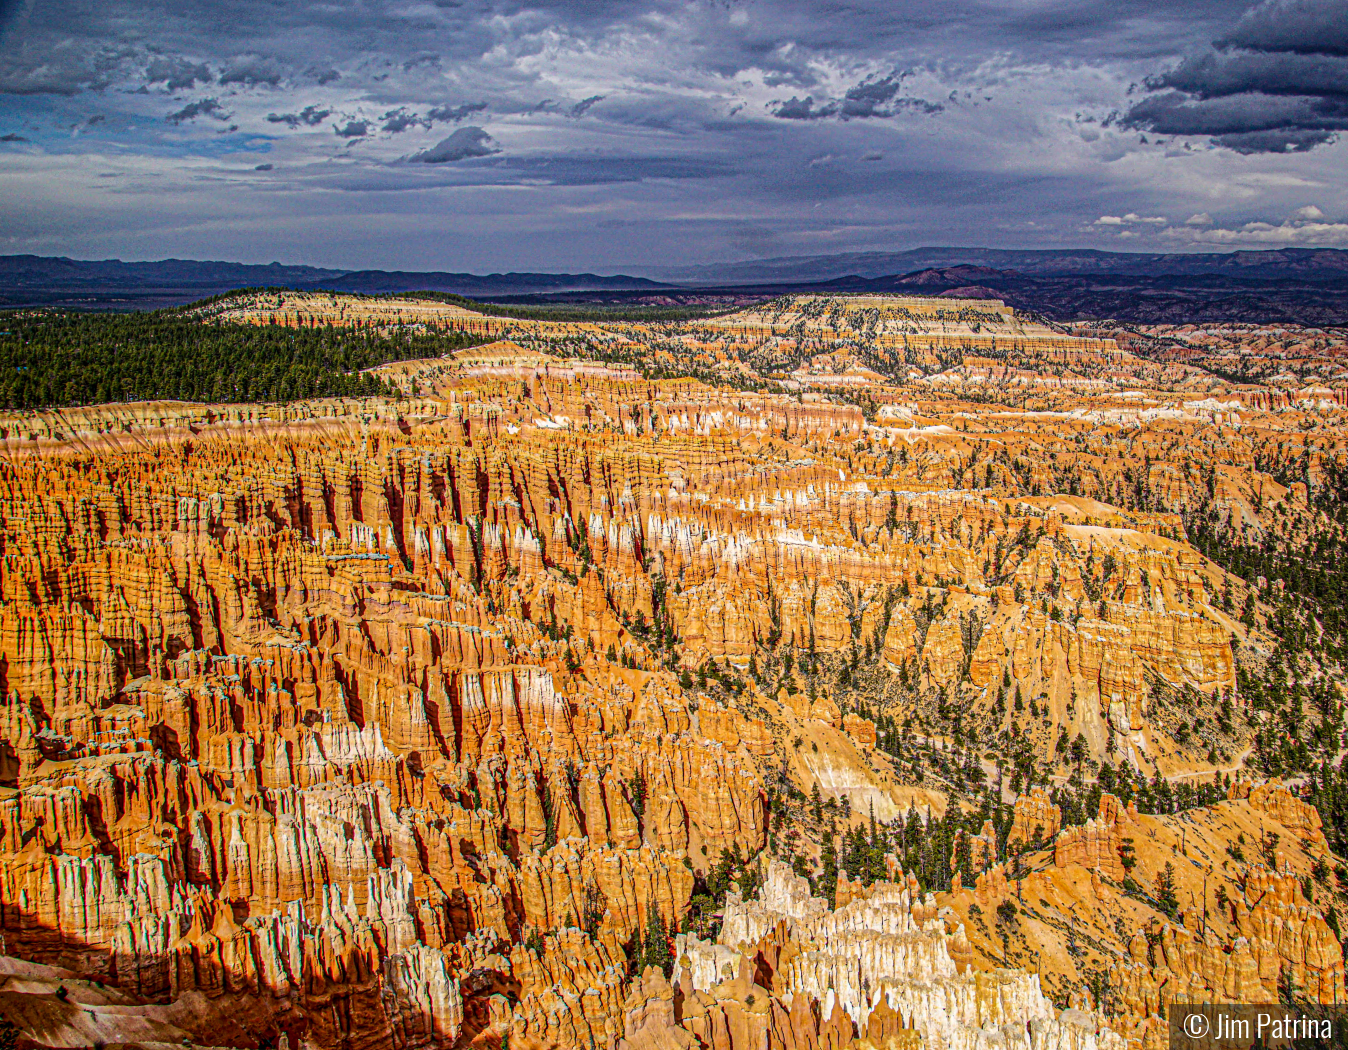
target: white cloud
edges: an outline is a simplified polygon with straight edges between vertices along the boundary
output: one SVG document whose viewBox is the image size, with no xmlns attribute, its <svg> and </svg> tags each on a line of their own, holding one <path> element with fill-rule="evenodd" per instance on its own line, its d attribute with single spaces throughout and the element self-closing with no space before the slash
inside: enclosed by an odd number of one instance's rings
<svg viewBox="0 0 1348 1050">
<path fill-rule="evenodd" d="M 1102 226 L 1115 226 L 1139 224 L 1166 226 L 1169 220 L 1161 216 L 1143 216 L 1134 212 L 1130 212 L 1122 216 L 1103 215 L 1098 218 L 1093 225 Z"/>
<path fill-rule="evenodd" d="M 1187 229 L 1173 228 L 1163 231 L 1163 235 L 1195 244 L 1238 245 L 1254 245 L 1273 247 L 1302 245 L 1315 246 L 1348 246 L 1348 223 L 1288 222 L 1278 225 L 1262 222 L 1251 222 L 1235 228 Z"/>
<path fill-rule="evenodd" d="M 1210 226 L 1214 223 L 1211 217 L 1207 212 L 1200 212 L 1190 216 L 1185 222 L 1185 225 L 1195 227 L 1206 226 Z"/>
<path fill-rule="evenodd" d="M 1298 209 L 1295 213 L 1295 217 L 1300 219 L 1309 220 L 1317 220 L 1323 218 L 1324 214 L 1321 209 L 1312 204 Z"/>
</svg>

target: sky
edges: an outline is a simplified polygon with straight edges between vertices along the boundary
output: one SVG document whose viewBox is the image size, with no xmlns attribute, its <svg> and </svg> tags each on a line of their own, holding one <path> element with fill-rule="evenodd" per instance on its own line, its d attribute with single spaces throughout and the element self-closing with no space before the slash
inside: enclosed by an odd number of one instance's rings
<svg viewBox="0 0 1348 1050">
<path fill-rule="evenodd" d="M 686 264 L 937 245 L 1184 251 L 1348 244 L 1348 0 L 933 0 L 556 0 L 538 3 L 455 0 L 0 0 L 0 253 L 134 259 L 174 257 L 367 268 L 468 271 L 556 270 L 658 274 Z"/>
</svg>

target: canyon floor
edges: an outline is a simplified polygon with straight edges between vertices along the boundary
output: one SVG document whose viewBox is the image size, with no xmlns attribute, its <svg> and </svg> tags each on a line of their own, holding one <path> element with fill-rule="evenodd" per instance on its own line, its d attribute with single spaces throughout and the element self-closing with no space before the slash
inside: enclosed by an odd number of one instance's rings
<svg viewBox="0 0 1348 1050">
<path fill-rule="evenodd" d="M 188 312 L 203 325 L 353 331 L 455 348 L 370 369 L 380 395 L 260 403 L 128 402 L 5 413 L 0 425 L 0 1036 L 31 1045 L 668 1050 L 1120 1050 L 1163 1046 L 1171 1002 L 1343 1002 L 1348 806 L 1343 689 L 1348 508 L 1348 339 L 1342 331 L 1260 326 L 1053 326 L 986 299 L 798 295 L 686 322 L 538 322 L 444 301 L 268 291 L 218 298 Z"/>
</svg>

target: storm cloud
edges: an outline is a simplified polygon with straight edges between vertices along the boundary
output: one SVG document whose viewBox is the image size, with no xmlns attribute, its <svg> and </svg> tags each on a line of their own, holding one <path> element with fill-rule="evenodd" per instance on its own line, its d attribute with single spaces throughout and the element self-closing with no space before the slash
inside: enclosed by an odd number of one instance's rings
<svg viewBox="0 0 1348 1050">
<path fill-rule="evenodd" d="M 752 254 L 807 254 L 956 242 L 1037 246 L 1199 243 L 1198 236 L 1330 238 L 1348 215 L 1345 185 L 1346 1 L 1258 3 L 1243 12 L 1221 0 L 1033 0 L 1002 6 L 974 0 L 574 0 L 457 0 L 453 3 L 167 0 L 150 11 L 133 0 L 0 0 L 0 169 L 8 184 L 0 209 L 12 249 L 98 255 L 290 256 L 335 265 L 520 268 L 667 265 Z M 115 195 L 89 172 L 117 172 Z M 1325 215 L 1314 223 L 1297 215 L 1310 205 Z M 1100 224 L 1102 215 L 1150 220 Z"/>
<path fill-rule="evenodd" d="M 1219 42 L 1223 46 L 1248 48 L 1258 51 L 1348 55 L 1348 6 L 1341 0 L 1266 0 L 1246 12 L 1234 29 Z"/>
<path fill-rule="evenodd" d="M 1303 152 L 1335 140 L 1338 132 L 1348 127 L 1348 0 L 1263 0 L 1242 17 L 1235 27 L 1206 50 L 1185 57 L 1176 67 L 1147 80 L 1147 87 L 1157 93 L 1131 106 L 1124 124 L 1164 135 L 1210 135 L 1214 143 L 1245 154 L 1264 152 Z"/>
</svg>

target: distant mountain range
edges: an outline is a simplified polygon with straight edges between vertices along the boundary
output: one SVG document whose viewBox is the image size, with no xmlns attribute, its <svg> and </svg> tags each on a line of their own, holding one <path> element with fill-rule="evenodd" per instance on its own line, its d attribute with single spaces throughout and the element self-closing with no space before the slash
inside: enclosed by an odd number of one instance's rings
<svg viewBox="0 0 1348 1050">
<path fill-rule="evenodd" d="M 222 262 L 169 259 L 155 262 L 90 261 L 22 255 L 0 256 L 0 305 L 53 305 L 119 307 L 149 307 L 184 302 L 242 287 L 281 286 L 298 289 L 323 289 L 372 294 L 425 290 L 453 293 L 475 297 L 615 290 L 655 290 L 665 286 L 649 279 L 620 275 L 521 273 L 478 275 L 463 273 L 324 269 L 310 266 L 256 265 Z"/>
<path fill-rule="evenodd" d="M 1348 250 L 1292 248 L 1222 253 L 1120 253 L 1086 249 L 1046 250 L 929 247 L 900 252 L 870 252 L 772 258 L 754 261 L 656 270 L 655 275 L 679 284 L 720 285 L 770 284 L 831 281 L 852 276 L 872 279 L 964 265 L 1014 271 L 1028 276 L 1133 276 L 1142 277 L 1220 275 L 1253 279 L 1301 278 L 1327 280 L 1348 279 Z"/>
<path fill-rule="evenodd" d="M 1348 324 L 1348 273 L 1337 275 L 1326 267 L 1310 278 L 1294 272 L 1275 277 L 1256 277 L 1247 272 L 1199 271 L 1191 274 L 1090 273 L 1074 275 L 1038 275 L 974 265 L 961 265 L 869 279 L 853 276 L 817 283 L 814 288 L 849 293 L 941 295 L 1000 299 L 1019 310 L 1030 311 L 1058 321 L 1113 319 L 1130 323 L 1151 324 L 1219 323 L 1223 322 L 1296 323 L 1317 326 Z"/>
<path fill-rule="evenodd" d="M 1228 321 L 1348 325 L 1348 250 L 1290 249 L 1200 254 L 1113 253 L 1091 250 L 1015 250 L 937 247 L 903 252 L 794 257 L 664 271 L 676 284 L 630 275 L 515 273 L 476 275 L 470 273 L 324 269 L 315 267 L 172 260 L 137 263 L 0 255 L 0 306 L 42 305 L 100 309 L 138 309 L 183 303 L 240 287 L 271 286 L 378 294 L 424 290 L 450 292 L 484 300 L 645 302 L 728 305 L 791 292 L 886 293 L 996 297 L 1015 307 L 1061 321 L 1111 318 L 1130 323 L 1206 323 Z"/>
<path fill-rule="evenodd" d="M 1279 274 L 1277 260 L 1248 263 L 1246 271 L 1220 272 L 1220 259 L 1199 260 L 1194 274 L 1107 272 L 1068 274 L 1030 274 L 1017 270 L 965 264 L 870 277 L 852 274 L 828 280 L 685 286 L 656 293 L 622 292 L 530 297 L 533 301 L 562 299 L 714 307 L 729 307 L 782 294 L 887 294 L 1001 299 L 1013 307 L 1057 321 L 1112 320 L 1136 324 L 1205 324 L 1231 322 L 1348 326 L 1348 277 L 1332 267 L 1348 253 L 1331 253 L 1314 269 L 1303 258 L 1287 260 L 1290 272 Z M 1135 260 L 1120 260 L 1120 269 L 1138 266 Z"/>
<path fill-rule="evenodd" d="M 316 286 L 339 291 L 379 294 L 409 291 L 427 291 L 448 292 L 471 297 L 486 297 L 525 294 L 621 290 L 658 290 L 669 286 L 648 279 L 624 275 L 602 276 L 589 273 L 576 274 L 518 273 L 493 274 L 482 276 L 465 273 L 364 270 L 346 273 L 334 278 L 324 278 L 316 282 Z"/>
</svg>

